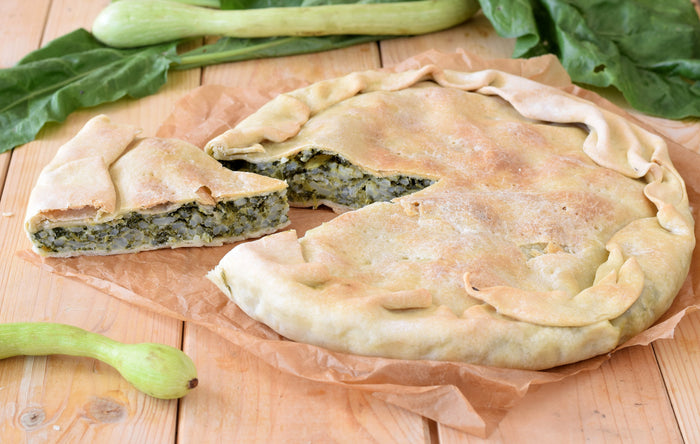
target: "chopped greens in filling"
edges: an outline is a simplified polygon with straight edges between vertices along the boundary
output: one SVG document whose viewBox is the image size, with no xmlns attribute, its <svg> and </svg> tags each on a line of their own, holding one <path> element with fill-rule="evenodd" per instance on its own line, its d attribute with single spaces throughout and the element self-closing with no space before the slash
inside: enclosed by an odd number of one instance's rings
<svg viewBox="0 0 700 444">
<path fill-rule="evenodd" d="M 435 182 L 431 179 L 397 174 L 383 177 L 375 176 L 352 164 L 347 160 L 336 154 L 311 149 L 302 151 L 292 157 L 273 161 L 252 163 L 244 160 L 220 161 L 223 165 L 232 170 L 252 172 L 287 181 L 288 185 L 288 198 L 290 202 L 317 205 L 319 201 L 326 200 L 351 208 L 359 208 L 377 201 L 386 201 L 424 189 Z"/>
<path fill-rule="evenodd" d="M 287 214 L 288 206 L 284 191 L 261 196 L 254 196 L 220 202 L 214 206 L 205 206 L 194 203 L 188 203 L 172 211 L 165 213 L 147 214 L 132 212 L 116 219 L 92 225 L 82 225 L 44 228 L 32 234 L 32 240 L 38 247 L 48 252 L 55 253 L 78 251 L 106 251 L 140 249 L 152 249 L 166 247 L 173 243 L 194 242 L 209 243 L 216 239 L 226 239 L 243 238 L 262 231 L 269 231 L 287 222 Z"/>
</svg>

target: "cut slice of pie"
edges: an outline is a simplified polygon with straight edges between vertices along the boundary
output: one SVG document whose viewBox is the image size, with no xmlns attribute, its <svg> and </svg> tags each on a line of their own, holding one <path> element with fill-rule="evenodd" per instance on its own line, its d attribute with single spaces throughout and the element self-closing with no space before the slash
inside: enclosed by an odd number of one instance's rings
<svg viewBox="0 0 700 444">
<path fill-rule="evenodd" d="M 101 115 L 91 119 L 74 137 L 59 149 L 54 159 L 42 170 L 29 200 L 25 227 L 35 251 L 44 256 L 106 255 L 157 249 L 196 246 L 212 246 L 270 233 L 288 224 L 287 212 L 286 185 L 283 181 L 248 173 L 230 171 L 195 146 L 178 139 L 136 138 L 138 130 L 132 126 L 112 123 L 107 116 Z"/>
<path fill-rule="evenodd" d="M 344 206 L 361 208 L 347 212 L 297 238 L 290 230 L 234 247 L 208 275 L 245 312 L 287 338 L 345 352 L 390 358 L 451 360 L 504 367 L 543 369 L 605 353 L 649 326 L 667 310 L 687 276 L 695 242 L 694 225 L 683 180 L 672 165 L 663 139 L 592 103 L 558 89 L 500 71 L 456 72 L 429 66 L 403 72 L 367 71 L 329 80 L 278 96 L 236 127 L 210 141 L 205 150 L 218 159 L 256 171 L 271 171 L 292 182 L 302 160 L 307 159 L 305 170 L 328 189 L 326 196 L 338 196 L 359 172 L 372 177 L 365 181 L 385 195 L 395 179 L 418 178 L 421 186 L 368 205 L 364 194 Z"/>
</svg>

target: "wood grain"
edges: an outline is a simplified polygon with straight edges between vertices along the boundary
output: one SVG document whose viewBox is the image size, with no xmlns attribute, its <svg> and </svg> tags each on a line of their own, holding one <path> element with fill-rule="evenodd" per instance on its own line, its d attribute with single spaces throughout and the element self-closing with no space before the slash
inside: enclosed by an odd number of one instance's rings
<svg viewBox="0 0 700 444">
<path fill-rule="evenodd" d="M 557 383 L 541 387 L 528 394 L 503 420 L 496 431 L 486 440 L 468 436 L 444 427 L 439 428 L 441 443 L 530 443 L 534 444 L 554 442 L 637 443 L 679 443 L 683 442 L 673 411 L 667 403 L 658 401 L 666 399 L 666 394 L 660 374 L 656 368 L 654 356 L 641 347 L 623 350 L 611 361 L 603 365 L 599 371 L 586 372 Z"/>
<path fill-rule="evenodd" d="M 460 49 L 485 58 L 511 58 L 515 43 L 515 39 L 507 39 L 499 37 L 486 17 L 480 12 L 463 24 L 450 29 L 422 36 L 392 39 L 381 42 L 381 50 L 382 66 L 391 66 L 415 55 L 431 50 L 435 50 L 450 53 Z"/>
<path fill-rule="evenodd" d="M 347 48 L 318 53 L 245 61 L 232 64 L 217 65 L 205 68 L 202 77 L 202 84 L 215 84 L 235 87 L 277 91 L 276 85 L 290 83 L 290 79 L 299 86 L 321 80 L 343 75 L 354 71 L 377 68 L 380 62 L 378 46 L 374 43 L 369 43 Z"/>
<path fill-rule="evenodd" d="M 23 0 L 3 0 L 3 15 L 0 19 L 1 26 L 0 31 L 0 39 L 3 43 L 3 49 L 0 53 L 0 68 L 8 68 L 14 65 L 29 52 L 39 47 L 41 43 L 45 22 L 49 12 L 50 0 L 37 0 L 30 2 Z"/>
<path fill-rule="evenodd" d="M 200 370 L 201 386 L 182 400 L 181 415 L 178 436 L 184 442 L 194 442 L 327 443 L 335 442 L 380 443 L 422 443 L 426 442 L 427 423 L 418 416 L 375 399 L 370 395 L 332 385 L 313 382 L 285 374 L 234 346 L 223 343 L 219 337 L 206 329 L 188 324 L 184 350 L 194 358 Z"/>
<path fill-rule="evenodd" d="M 686 443 L 700 442 L 700 313 L 696 312 L 686 317 L 680 324 L 673 339 L 660 341 L 653 345 L 663 375 L 664 381 L 682 433 L 683 438 Z"/>
<path fill-rule="evenodd" d="M 8 68 L 14 66 L 24 55 L 40 46 L 43 29 L 49 9 L 50 1 L 45 0 L 29 3 L 22 0 L 9 0 L 3 3 L 3 14 L 0 18 L 0 41 L 4 42 L 3 48 L 0 52 L 0 68 Z M 0 193 L 2 193 L 11 156 L 11 152 L 0 153 Z M 10 211 L 0 207 L 0 217 L 10 217 Z"/>
<path fill-rule="evenodd" d="M 194 359 L 199 371 L 200 387 L 179 402 L 156 400 L 137 392 L 111 367 L 91 359 L 62 356 L 9 358 L 0 362 L 0 442 L 123 443 L 227 442 L 474 443 L 528 443 L 557 442 L 656 443 L 700 442 L 700 317 L 696 312 L 682 321 L 674 339 L 659 341 L 651 347 L 636 347 L 617 353 L 598 370 L 584 373 L 531 391 L 505 418 L 489 439 L 480 439 L 429 421 L 359 391 L 303 380 L 280 372 L 205 329 L 141 310 L 73 281 L 43 271 L 19 259 L 14 253 L 30 246 L 21 228 L 27 199 L 41 168 L 52 158 L 57 148 L 96 113 L 108 113 L 113 119 L 139 124 L 151 136 L 179 98 L 202 83 L 254 88 L 287 84 L 286 79 L 299 79 L 304 84 L 358 70 L 392 65 L 429 49 L 451 52 L 459 48 L 487 57 L 510 57 L 515 41 L 498 37 L 481 13 L 462 26 L 429 35 L 395 39 L 322 53 L 242 62 L 170 74 L 168 84 L 156 95 L 138 100 L 128 99 L 72 114 L 65 123 L 47 125 L 35 141 L 0 157 L 0 246 L 0 322 L 36 320 L 70 323 L 127 342 L 155 341 L 181 347 Z M 93 18 L 110 0 L 87 2 L 80 0 L 5 0 L 0 18 L 0 35 L 5 43 L 0 50 L 0 67 L 10 66 L 29 51 L 80 26 L 89 29 Z M 639 115 L 665 135 L 700 153 L 700 123 L 696 120 L 676 122 Z"/>
<path fill-rule="evenodd" d="M 177 86 L 188 88 L 185 77 L 173 79 L 172 84 L 164 93 L 153 98 L 146 112 L 126 101 L 95 109 L 74 113 L 61 125 L 49 125 L 39 133 L 37 140 L 12 152 L 2 197 L 3 213 L 12 215 L 0 218 L 1 259 L 3 278 L 0 284 L 0 321 L 52 321 L 72 324 L 126 342 L 159 342 L 179 347 L 182 337 L 181 322 L 137 309 L 81 284 L 41 271 L 16 257 L 13 252 L 29 247 L 22 226 L 24 210 L 32 186 L 40 170 L 53 156 L 57 148 L 77 131 L 96 112 L 105 112 L 116 118 L 140 123 L 147 127 L 154 127 L 163 118 L 173 99 L 173 91 L 177 92 Z M 92 359 L 52 356 L 48 357 L 17 357 L 0 362 L 0 372 L 3 389 L 0 393 L 0 442 L 173 442 L 175 437 L 177 401 L 156 400 L 136 391 L 113 368 Z M 18 3 L 13 6 L 23 11 L 18 17 L 34 17 L 42 21 L 43 37 L 35 42 L 37 46 L 81 26 L 87 26 L 108 1 L 83 2 L 78 0 L 54 0 L 47 19 L 42 18 L 39 2 Z"/>
</svg>

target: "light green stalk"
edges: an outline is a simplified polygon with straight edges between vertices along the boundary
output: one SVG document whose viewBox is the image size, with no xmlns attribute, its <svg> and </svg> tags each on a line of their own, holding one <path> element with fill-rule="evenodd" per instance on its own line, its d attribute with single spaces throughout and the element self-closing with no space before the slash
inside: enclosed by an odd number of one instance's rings
<svg viewBox="0 0 700 444">
<path fill-rule="evenodd" d="M 150 343 L 126 344 L 115 341 L 105 336 L 65 324 L 42 322 L 0 323 L 0 359 L 21 355 L 34 356 L 58 354 L 94 358 L 106 363 L 113 367 L 129 382 L 137 389 L 153 397 L 164 399 L 181 398 L 197 385 L 197 377 L 195 365 L 188 356 L 179 349 L 162 344 Z"/>
<path fill-rule="evenodd" d="M 338 4 L 303 7 L 278 7 L 236 10 L 219 10 L 163 0 L 122 0 L 112 3 L 102 10 L 92 25 L 92 33 L 97 39 L 110 46 L 123 48 L 150 45 L 186 38 L 211 35 L 246 38 L 285 36 L 360 35 L 417 35 L 445 29 L 466 21 L 479 9 L 478 0 L 424 0 L 408 2 L 365 4 Z"/>
</svg>

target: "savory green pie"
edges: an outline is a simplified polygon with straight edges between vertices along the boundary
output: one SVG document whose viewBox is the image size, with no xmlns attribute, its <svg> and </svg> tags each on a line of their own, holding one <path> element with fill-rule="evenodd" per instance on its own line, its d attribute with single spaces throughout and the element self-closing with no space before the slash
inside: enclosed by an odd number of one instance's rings
<svg viewBox="0 0 700 444">
<path fill-rule="evenodd" d="M 457 72 L 430 66 L 400 72 L 366 71 L 318 83 L 278 96 L 232 129 L 210 141 L 204 150 L 232 167 L 269 174 L 295 184 L 293 202 L 310 206 L 327 201 L 348 211 L 299 237 L 289 230 L 235 246 L 207 276 L 246 313 L 289 339 L 350 353 L 391 358 L 450 360 L 513 368 L 544 369 L 605 353 L 654 323 L 669 307 L 687 276 L 695 238 L 684 182 L 672 165 L 663 139 L 592 103 L 552 87 L 499 71 Z"/>
<path fill-rule="evenodd" d="M 92 118 L 77 135 L 60 148 L 54 159 L 42 170 L 30 197 L 25 226 L 35 251 L 44 256 L 107 255 L 171 247 L 212 246 L 270 233 L 288 224 L 286 186 L 283 181 L 248 173 L 230 171 L 195 146 L 177 139 L 149 138 L 136 139 L 137 129 L 132 126 L 112 123 L 108 117 L 102 115 Z"/>
</svg>

